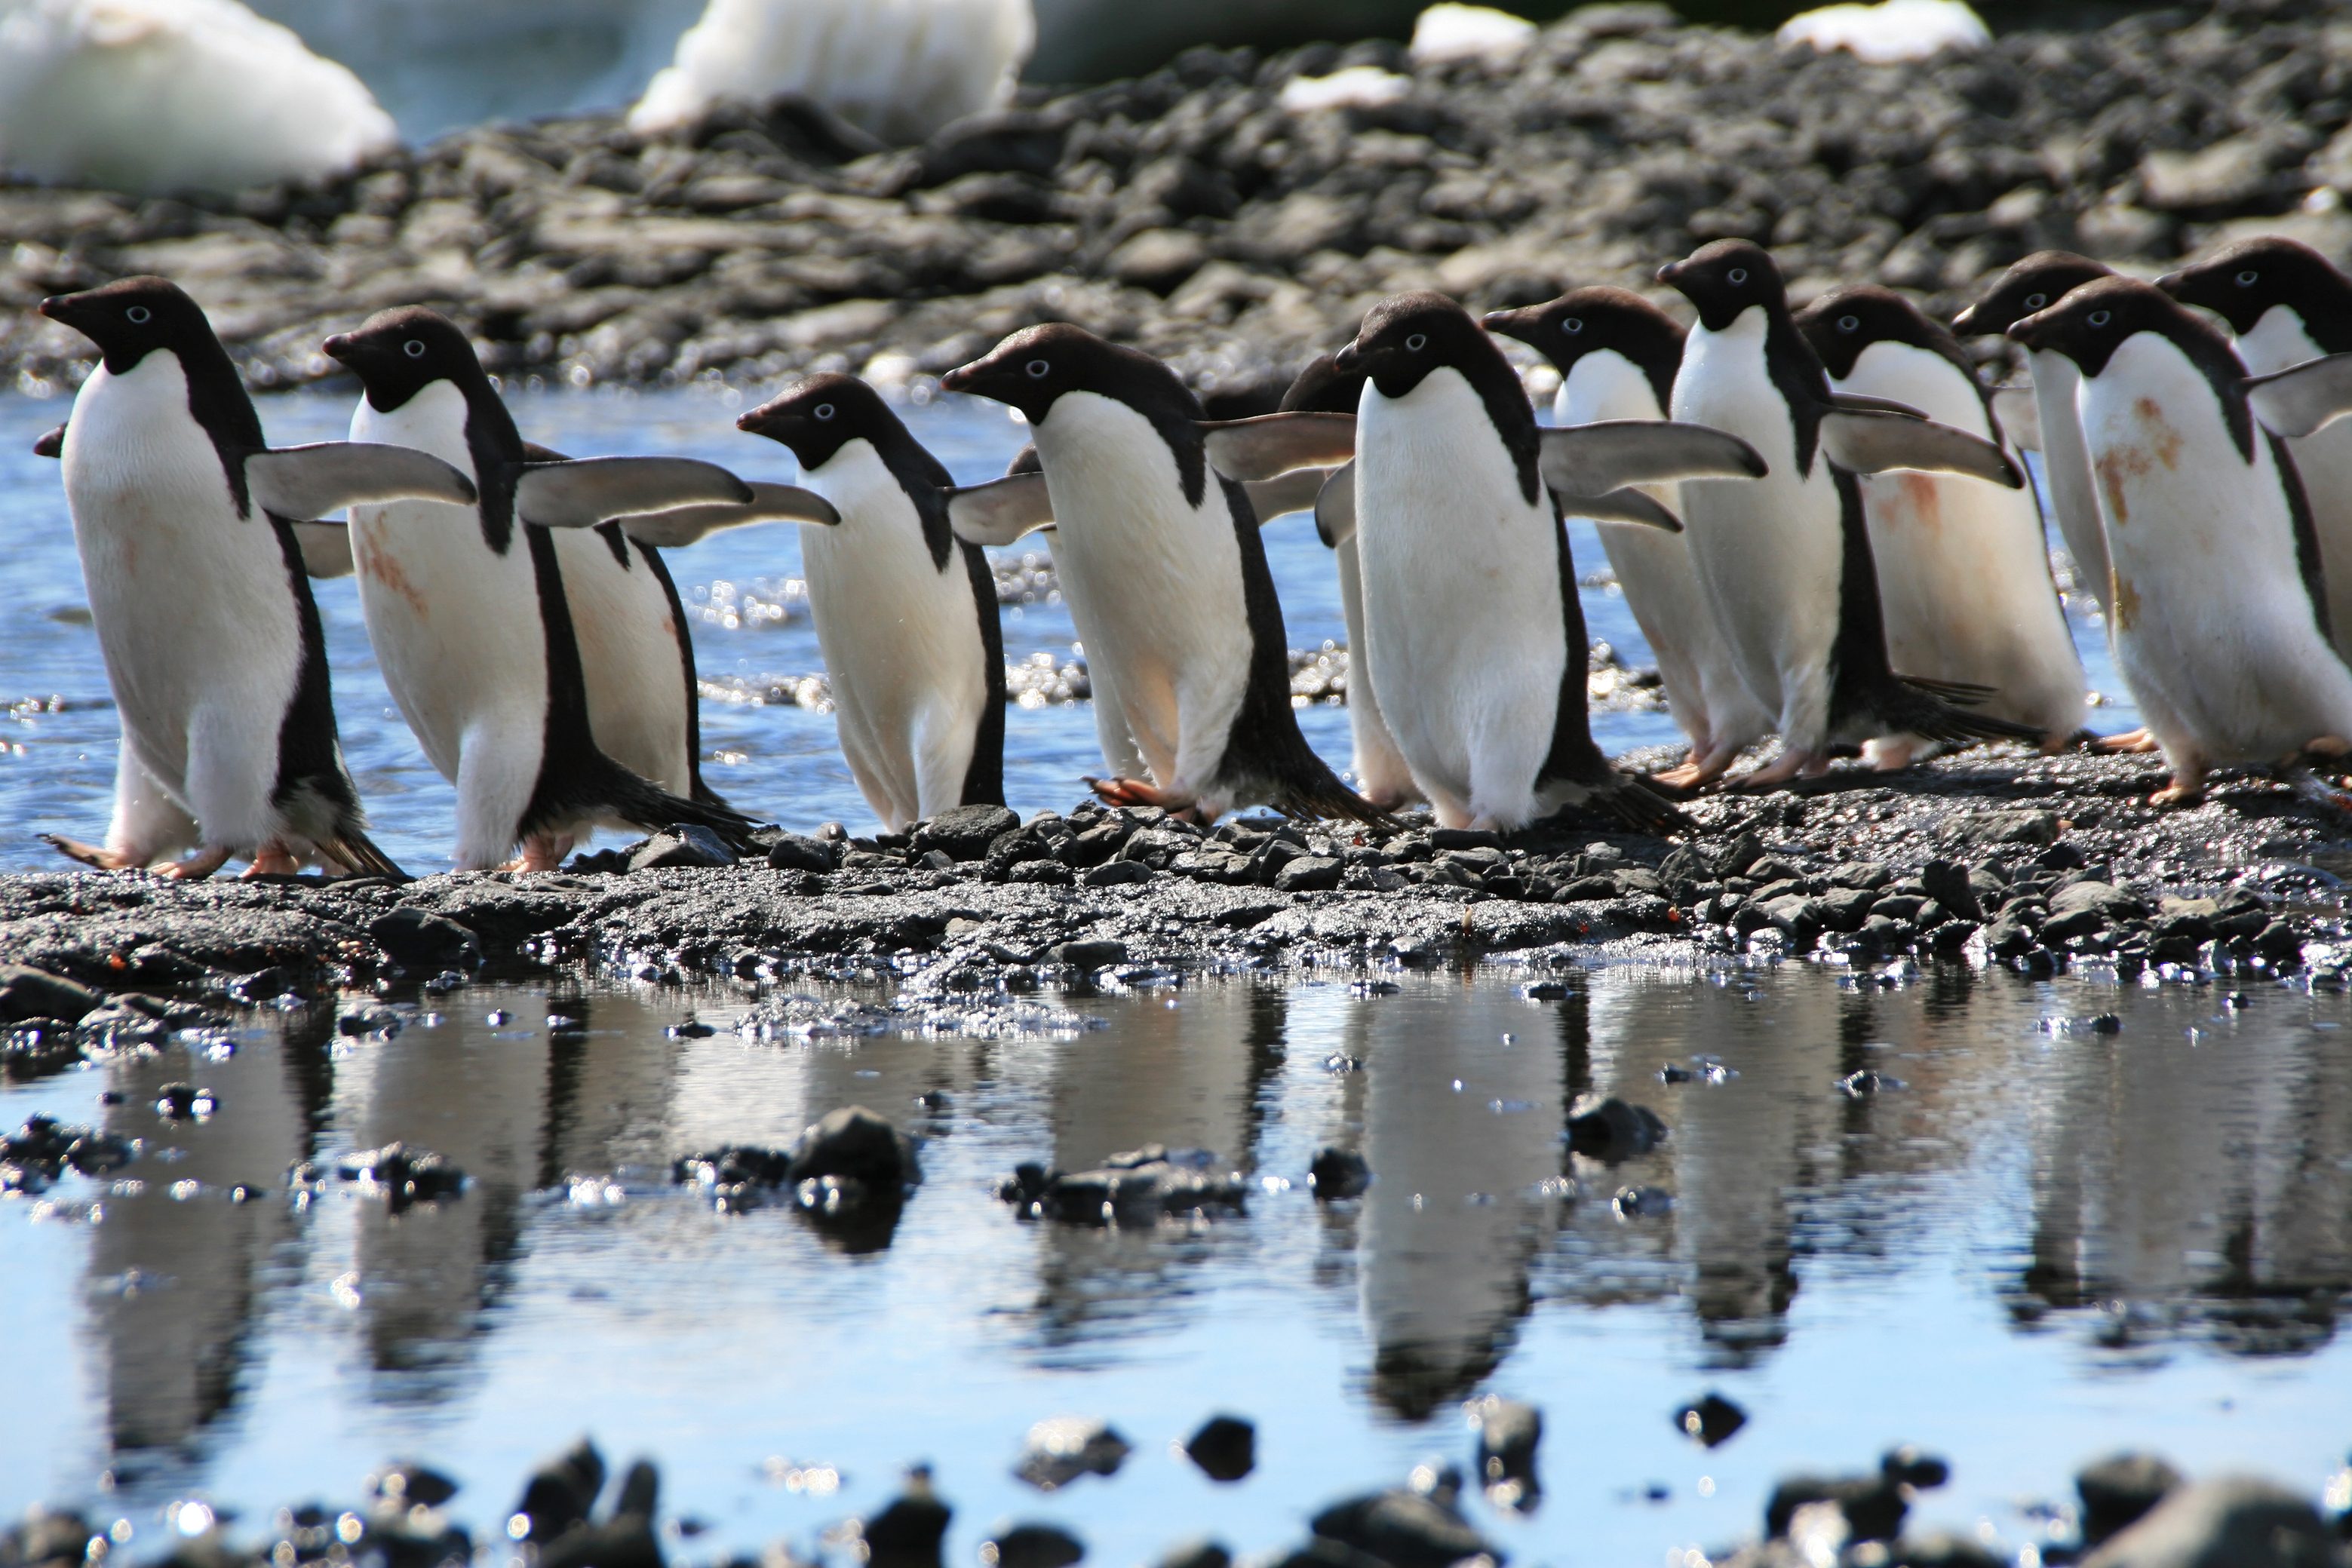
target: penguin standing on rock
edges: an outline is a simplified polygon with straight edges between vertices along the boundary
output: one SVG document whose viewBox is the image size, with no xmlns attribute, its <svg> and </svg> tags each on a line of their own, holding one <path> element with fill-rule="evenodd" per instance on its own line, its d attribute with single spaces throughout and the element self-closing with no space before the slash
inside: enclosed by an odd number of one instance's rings
<svg viewBox="0 0 2352 1568">
<path fill-rule="evenodd" d="M 669 543 L 686 542 L 699 520 L 729 523 L 793 511 L 829 516 L 821 500 L 778 486 L 763 495 L 715 465 L 668 457 L 535 462 L 462 331 L 432 311 L 412 308 L 379 313 L 356 332 L 328 339 L 324 351 L 359 374 L 365 392 L 352 419 L 354 435 L 417 447 L 470 470 L 480 498 L 471 507 L 408 503 L 352 508 L 351 535 L 363 614 L 387 685 L 435 767 L 458 789 L 456 861 L 460 869 L 552 870 L 582 832 L 612 823 L 655 831 L 675 824 L 699 825 L 744 848 L 751 821 L 727 807 L 668 791 L 616 760 L 597 741 L 581 644 L 554 528 L 592 529 L 614 521 Z M 614 700 L 676 704 L 679 676 L 674 650 L 631 673 L 644 690 Z M 587 554 L 611 550 L 608 540 L 583 538 Z"/>
<path fill-rule="evenodd" d="M 2079 371 L 2078 408 L 2109 549 L 2116 656 L 2173 774 L 2152 804 L 2192 803 L 2201 798 L 2208 768 L 2235 764 L 2293 765 L 2306 752 L 2338 758 L 2352 751 L 2352 674 L 2331 646 L 2316 542 L 2298 477 L 2282 440 L 2258 426 L 2239 361 L 2221 334 L 2151 284 L 2113 277 L 2072 290 L 2059 304 L 2011 325 L 2010 335 L 2037 355 L 2063 354 Z"/>
<path fill-rule="evenodd" d="M 335 444 L 271 452 L 233 363 L 197 305 L 170 281 L 142 276 L 42 303 L 42 313 L 80 332 L 100 347 L 102 361 L 80 389 L 58 447 L 96 629 L 122 724 L 113 820 L 103 848 L 52 836 L 48 841 L 71 858 L 105 869 L 143 868 L 184 849 L 194 853 L 157 868 L 166 876 L 200 879 L 238 855 L 250 859 L 247 875 L 293 873 L 310 859 L 344 872 L 399 877 L 400 872 L 372 841 L 339 746 L 320 617 L 310 590 L 298 524 L 353 502 L 406 497 L 470 502 L 472 484 L 450 465 L 399 448 Z"/>
<path fill-rule="evenodd" d="M 1898 669 L 1943 682 L 1989 686 L 1982 711 L 2037 728 L 2045 752 L 2063 749 L 2080 734 L 2087 710 L 2085 677 L 2051 577 L 2043 525 L 2033 494 L 1958 477 L 1898 472 L 1860 478 L 1891 663 Z M 1956 338 L 1896 293 L 1875 285 L 1832 289 L 1796 314 L 1797 323 L 1822 361 L 1833 391 L 1889 400 L 1998 444 L 2003 436 L 1987 392 Z M 1874 758 L 1899 764 L 1908 741 L 1874 740 Z"/>
<path fill-rule="evenodd" d="M 959 537 L 997 545 L 1050 519 L 1061 586 L 1085 636 L 1090 670 L 1101 670 L 1151 778 L 1089 780 L 1098 794 L 1114 804 L 1153 804 L 1207 821 L 1237 805 L 1262 800 L 1291 814 L 1372 819 L 1380 814 L 1349 790 L 1305 742 L 1291 707 L 1283 619 L 1247 491 L 1212 470 L 1201 405 L 1169 367 L 1146 354 L 1112 345 L 1074 325 L 1055 323 L 1015 332 L 988 355 L 941 378 L 943 387 L 1007 402 L 1029 421 L 1043 475 L 1009 476 L 950 500 Z"/>
<path fill-rule="evenodd" d="M 951 477 L 868 384 L 845 374 L 806 377 L 737 421 L 738 428 L 791 447 L 808 479 L 839 511 L 838 526 L 804 528 L 802 549 L 811 605 L 832 686 L 842 749 L 866 800 L 891 832 L 958 804 L 1003 804 L 1004 668 L 995 578 L 982 549 L 954 538 L 948 513 Z"/>
<path fill-rule="evenodd" d="M 1949 744 L 1992 737 L 2041 741 L 2038 729 L 1957 706 L 1983 696 L 1982 690 L 1899 676 L 1891 669 L 1858 476 L 1903 468 L 1965 474 L 2020 489 L 2025 479 L 2005 455 L 1984 440 L 1876 401 L 1838 396 L 1790 315 L 1780 270 L 1767 251 L 1745 240 L 1710 243 L 1658 275 L 1691 300 L 1698 314 L 1674 386 L 1673 418 L 1740 435 L 1762 454 L 1772 473 L 1755 484 L 1687 483 L 1681 495 L 1697 579 L 1751 694 L 1777 717 L 1782 750 L 1771 763 L 1738 780 L 1756 788 L 1826 771 L 1832 744 L 1905 735 Z"/>
<path fill-rule="evenodd" d="M 1728 646 L 1700 595 L 1688 542 L 1680 534 L 1651 527 L 1602 522 L 1596 529 L 1631 612 L 1658 661 L 1669 713 L 1692 743 L 1685 764 L 1657 776 L 1657 782 L 1677 788 L 1720 775 L 1746 747 L 1770 733 L 1773 719 L 1746 689 Z M 1486 329 L 1524 341 L 1544 355 L 1563 375 L 1553 409 L 1557 424 L 1573 426 L 1612 420 L 1664 420 L 1683 351 L 1684 329 L 1639 295 L 1613 287 L 1590 287 L 1573 289 L 1548 304 L 1491 313 L 1484 319 Z M 1670 508 L 1679 504 L 1670 486 L 1652 493 Z"/>
</svg>

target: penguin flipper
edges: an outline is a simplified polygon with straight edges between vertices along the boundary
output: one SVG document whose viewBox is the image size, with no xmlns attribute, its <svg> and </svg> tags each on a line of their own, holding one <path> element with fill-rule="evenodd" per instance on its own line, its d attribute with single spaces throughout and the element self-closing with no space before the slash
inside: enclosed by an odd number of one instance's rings
<svg viewBox="0 0 2352 1568">
<path fill-rule="evenodd" d="M 1311 467 L 1297 469 L 1274 479 L 1246 482 L 1244 486 L 1261 527 L 1279 516 L 1315 509 L 1320 492 L 1332 471 Z"/>
<path fill-rule="evenodd" d="M 1353 460 L 1331 472 L 1319 490 L 1314 508 L 1318 533 L 1323 543 L 1334 550 L 1354 536 L 1357 525 L 1357 500 Z"/>
<path fill-rule="evenodd" d="M 1736 436 L 1696 424 L 1669 421 L 1616 420 L 1539 430 L 1540 472 L 1555 493 L 1565 497 L 1599 497 L 1633 485 L 1706 478 L 1756 478 L 1767 475 L 1769 465 L 1751 445 Z"/>
<path fill-rule="evenodd" d="M 251 452 L 242 465 L 252 503 L 271 515 L 295 520 L 323 518 L 355 504 L 415 499 L 471 505 L 478 498 L 474 484 L 464 473 L 429 454 L 408 447 L 377 443 L 334 442 Z"/>
<path fill-rule="evenodd" d="M 1007 546 L 1029 532 L 1055 525 L 1050 496 L 1042 470 L 1012 474 L 977 486 L 946 491 L 950 528 L 960 539 L 983 548 Z"/>
<path fill-rule="evenodd" d="M 1846 392 L 1832 392 L 1830 400 L 1833 407 L 1856 412 L 1888 413 L 1910 419 L 1922 420 L 1928 417 L 1923 410 L 1895 400 Z"/>
<path fill-rule="evenodd" d="M 684 506 L 665 510 L 625 515 L 614 519 L 628 538 L 657 549 L 687 548 L 715 531 L 765 522 L 779 521 L 825 526 L 836 526 L 841 520 L 836 507 L 814 492 L 791 485 L 752 482 L 753 500 L 746 504 L 711 503 Z"/>
<path fill-rule="evenodd" d="M 2011 444 L 2021 450 L 2042 451 L 2043 446 L 2038 403 L 2029 386 L 2004 386 L 1993 389 L 1990 395 L 1992 411 L 1997 424 Z"/>
<path fill-rule="evenodd" d="M 1566 514 L 1601 522 L 1642 525 L 1674 533 L 1684 532 L 1684 524 L 1675 513 L 1638 488 L 1624 487 L 1599 497 L 1555 496 Z"/>
<path fill-rule="evenodd" d="M 1269 480 L 1300 468 L 1329 468 L 1351 461 L 1355 454 L 1356 417 L 1352 413 L 1294 411 L 1238 420 L 1198 422 L 1211 464 L 1224 476 L 1244 482 Z"/>
<path fill-rule="evenodd" d="M 693 458 L 625 456 L 522 464 L 514 489 L 515 509 L 524 522 L 549 528 L 593 528 L 618 517 L 709 504 L 749 506 L 756 499 L 752 487 L 722 466 Z"/>
<path fill-rule="evenodd" d="M 61 424 L 37 438 L 32 447 L 33 454 L 37 456 L 54 459 L 61 458 L 67 425 Z"/>
<path fill-rule="evenodd" d="M 1855 474 L 1875 474 L 1898 469 L 1958 474 L 2020 490 L 2026 481 L 2015 463 L 1999 447 L 1969 433 L 1924 418 L 1885 412 L 1835 407 L 1822 415 L 1820 424 L 1821 443 L 1832 464 Z"/>
<path fill-rule="evenodd" d="M 2312 360 L 2267 375 L 2249 378 L 2243 382 L 2254 413 L 2267 430 L 2282 437 L 2297 438 L 2313 434 L 2352 409 L 2352 353 L 2340 353 Z"/>
<path fill-rule="evenodd" d="M 349 528 L 340 521 L 295 521 L 290 524 L 307 575 L 313 579 L 331 579 L 351 576 L 356 568 Z"/>
</svg>

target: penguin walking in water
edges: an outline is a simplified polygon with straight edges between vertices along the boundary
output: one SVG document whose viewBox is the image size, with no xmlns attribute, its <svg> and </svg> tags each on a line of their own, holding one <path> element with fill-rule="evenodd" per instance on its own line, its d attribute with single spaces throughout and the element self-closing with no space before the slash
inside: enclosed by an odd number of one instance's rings
<svg viewBox="0 0 2352 1568">
<path fill-rule="evenodd" d="M 480 499 L 468 507 L 412 503 L 352 508 L 351 536 L 364 618 L 387 685 L 434 765 L 458 790 L 456 862 L 460 869 L 552 870 L 583 831 L 617 823 L 652 831 L 676 823 L 703 826 L 746 848 L 751 822 L 732 809 L 668 791 L 616 760 L 599 744 L 557 529 L 590 530 L 619 519 L 675 543 L 695 517 L 750 521 L 762 501 L 793 508 L 789 486 L 761 494 L 715 465 L 664 457 L 535 462 L 461 330 L 430 310 L 410 308 L 378 314 L 355 332 L 328 339 L 324 351 L 360 375 L 364 393 L 352 421 L 356 435 L 429 451 L 471 471 Z M 675 640 L 662 655 L 632 671 L 615 702 L 674 709 L 681 691 Z M 613 559 L 607 540 L 582 536 L 586 557 Z M 821 500 L 807 496 L 799 507 L 812 516 L 830 515 Z"/>
<path fill-rule="evenodd" d="M 1151 777 L 1088 780 L 1112 804 L 1155 805 L 1208 821 L 1237 804 L 1264 801 L 1291 814 L 1372 819 L 1380 814 L 1347 788 L 1305 742 L 1291 708 L 1283 619 L 1247 491 L 1212 470 L 1200 403 L 1169 367 L 1148 355 L 1110 344 L 1074 325 L 1055 323 L 1017 331 L 988 355 L 941 378 L 943 387 L 1004 402 L 1031 424 L 1043 474 L 1012 476 L 950 499 L 958 536 L 983 544 L 1003 543 L 1048 519 L 1055 525 L 1056 570 L 1085 641 L 1090 671 L 1100 671 Z"/>
<path fill-rule="evenodd" d="M 1990 687 L 1981 710 L 2038 729 L 2046 752 L 2063 750 L 2081 732 L 2087 711 L 2086 681 L 2052 579 L 2042 519 L 2033 493 L 1928 473 L 1896 473 L 1860 477 L 1890 661 L 1896 669 L 1939 682 Z M 2003 435 L 1986 390 L 1956 338 L 1900 296 L 1876 285 L 1832 289 L 1796 314 L 1796 321 L 1826 369 L 1833 391 L 1884 399 L 1919 410 L 1931 419 L 2001 445 Z M 1914 745 L 1907 737 L 1872 741 L 1873 759 L 1899 768 Z"/>
<path fill-rule="evenodd" d="M 1679 533 L 1638 525 L 1600 523 L 1596 529 L 1629 608 L 1656 657 L 1670 714 L 1691 742 L 1685 764 L 1655 776 L 1657 782 L 1679 789 L 1719 775 L 1748 747 L 1772 731 L 1772 716 L 1749 695 L 1721 632 L 1700 594 L 1688 543 Z M 1614 287 L 1590 287 L 1571 290 L 1548 304 L 1491 313 L 1484 319 L 1486 329 L 1524 341 L 1545 356 L 1563 375 L 1554 403 L 1554 423 L 1568 427 L 1616 420 L 1664 421 L 1684 349 L 1684 329 L 1640 296 Z M 1653 495 L 1670 508 L 1680 504 L 1671 486 L 1660 486 Z"/>
<path fill-rule="evenodd" d="M 341 872 L 397 877 L 403 873 L 372 841 L 339 743 L 320 624 L 295 526 L 355 501 L 407 497 L 470 502 L 474 486 L 450 465 L 401 448 L 333 444 L 271 452 L 233 363 L 197 305 L 167 279 L 140 276 L 42 303 L 41 313 L 83 333 L 102 353 L 57 443 L 96 630 L 122 724 L 113 819 L 102 848 L 51 835 L 48 841 L 69 857 L 103 869 L 147 868 L 183 850 L 193 853 L 156 867 L 165 876 L 200 879 L 236 856 L 249 859 L 248 875 L 294 873 L 312 860 Z"/>
<path fill-rule="evenodd" d="M 2111 624 L 2117 660 L 2173 774 L 2151 804 L 2192 803 L 2201 798 L 2208 768 L 2236 764 L 2293 765 L 2306 752 L 2338 758 L 2352 750 L 2352 674 L 2332 646 L 2317 544 L 2296 472 L 2282 439 L 2259 427 L 2243 384 L 2243 369 L 2222 335 L 2151 284 L 2112 277 L 2080 287 L 2053 306 L 2012 325 L 2009 334 L 2037 355 L 2063 354 L 2079 371 L 2078 410 L 2108 545 L 2115 609 Z"/>
<path fill-rule="evenodd" d="M 1906 734 L 1947 744 L 1994 737 L 2041 741 L 2039 730 L 1955 706 L 1982 697 L 1982 690 L 1899 676 L 1891 668 L 1857 475 L 1904 468 L 1966 474 L 2019 489 L 2025 479 L 2005 455 L 1980 438 L 1873 400 L 1839 396 L 1791 318 L 1779 268 L 1766 251 L 1748 241 L 1716 241 L 1658 274 L 1698 310 L 1674 386 L 1673 418 L 1741 435 L 1765 456 L 1771 476 L 1752 485 L 1686 484 L 1681 495 L 1697 579 L 1752 695 L 1775 716 L 1782 749 L 1773 761 L 1738 781 L 1757 788 L 1827 771 L 1832 745 Z"/>
<path fill-rule="evenodd" d="M 2320 358 L 2352 351 L 2352 281 L 2313 248 L 2283 237 L 2266 236 L 2230 245 L 2209 257 L 2157 279 L 2158 286 L 2183 303 L 2212 311 L 2228 322 L 2239 358 L 2251 376 L 2270 376 Z M 2338 652 L 2352 658 L 2352 424 L 2337 423 L 2287 441 L 2287 447 L 2309 499 L 2327 586 L 2329 615 Z"/>
<path fill-rule="evenodd" d="M 737 421 L 739 428 L 791 447 L 809 481 L 840 513 L 837 527 L 803 527 L 803 555 L 811 606 L 832 687 L 842 748 L 862 792 L 890 832 L 957 804 L 1003 804 L 1003 763 L 1006 692 L 999 609 L 992 571 L 982 549 L 954 538 L 948 513 L 951 477 L 867 383 L 843 374 L 821 374 L 800 381 Z"/>
</svg>

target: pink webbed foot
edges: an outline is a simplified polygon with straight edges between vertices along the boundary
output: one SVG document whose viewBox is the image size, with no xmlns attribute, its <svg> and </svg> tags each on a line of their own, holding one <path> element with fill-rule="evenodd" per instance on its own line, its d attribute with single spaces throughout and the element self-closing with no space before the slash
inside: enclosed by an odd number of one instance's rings
<svg viewBox="0 0 2352 1568">
<path fill-rule="evenodd" d="M 155 868 L 155 874 L 160 878 L 183 881 L 198 881 L 208 878 L 230 859 L 231 850 L 226 847 L 203 849 L 184 860 L 170 862 Z"/>
<path fill-rule="evenodd" d="M 42 834 L 40 839 L 69 859 L 96 869 L 110 871 L 139 869 L 138 863 L 121 854 L 107 849 L 55 834 Z"/>
<path fill-rule="evenodd" d="M 1123 807 L 1155 806 L 1185 820 L 1200 820 L 1199 801 L 1187 792 L 1161 789 L 1145 780 L 1124 778 L 1104 779 L 1087 777 L 1083 780 L 1105 803 Z"/>
<path fill-rule="evenodd" d="M 290 876 L 299 873 L 302 862 L 285 844 L 274 841 L 261 846 L 239 879 L 247 880 L 263 876 L 280 875 Z"/>
</svg>

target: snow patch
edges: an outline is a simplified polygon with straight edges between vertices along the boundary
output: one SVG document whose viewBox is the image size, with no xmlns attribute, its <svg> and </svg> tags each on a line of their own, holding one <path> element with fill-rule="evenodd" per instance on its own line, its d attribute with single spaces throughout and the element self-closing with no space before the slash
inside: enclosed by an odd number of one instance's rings
<svg viewBox="0 0 2352 1568">
<path fill-rule="evenodd" d="M 1876 5 L 1838 4 L 1797 15 L 1780 26 L 1776 40 L 1782 47 L 1803 44 L 1823 53 L 1846 49 L 1866 63 L 1878 64 L 1926 60 L 1948 49 L 1971 51 L 1989 46 L 1991 35 L 1984 22 L 1964 0 L 1883 0 Z"/>
<path fill-rule="evenodd" d="M 0 6 L 0 162 L 15 174 L 46 182 L 110 187 L 140 193 L 195 190 L 231 192 L 258 184 L 337 173 L 397 141 L 394 124 L 355 75 L 311 52 L 296 34 L 232 0 L 17 0 Z"/>
<path fill-rule="evenodd" d="M 631 129 L 649 134 L 692 125 L 722 100 L 764 103 L 790 93 L 806 97 L 887 141 L 918 142 L 951 120 L 1006 103 L 1034 42 L 1035 22 L 1030 0 L 711 0 L 700 19 L 679 38 L 673 64 L 657 73 L 628 116 Z"/>
<path fill-rule="evenodd" d="M 1279 96 L 1280 107 L 1292 113 L 1305 113 L 1338 108 L 1376 108 L 1401 100 L 1411 91 L 1412 78 L 1374 66 L 1348 67 L 1324 77 L 1293 77 L 1284 86 Z"/>
<path fill-rule="evenodd" d="M 1410 59 L 1419 67 L 1475 59 L 1491 65 L 1506 65 L 1526 50 L 1537 35 L 1534 24 L 1519 16 L 1492 7 L 1448 2 L 1429 6 L 1418 16 L 1409 47 Z"/>
</svg>

